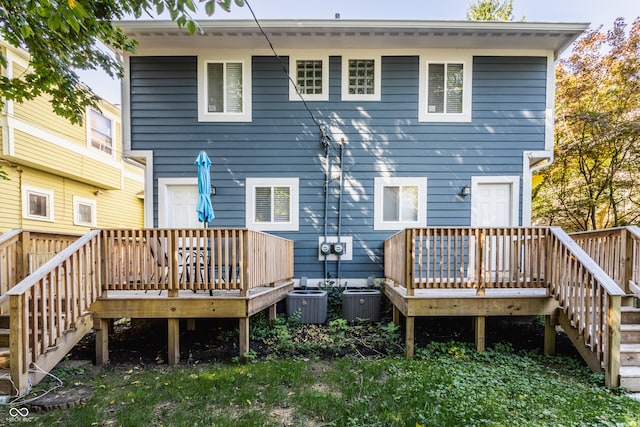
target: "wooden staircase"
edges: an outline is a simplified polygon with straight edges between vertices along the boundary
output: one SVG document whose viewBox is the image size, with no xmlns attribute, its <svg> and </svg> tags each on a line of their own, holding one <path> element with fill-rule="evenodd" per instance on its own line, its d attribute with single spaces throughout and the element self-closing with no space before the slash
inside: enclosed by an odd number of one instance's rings
<svg viewBox="0 0 640 427">
<path fill-rule="evenodd" d="M 9 395 L 12 391 L 11 382 L 9 381 L 10 375 L 9 337 L 9 324 L 10 322 L 8 314 L 0 314 L 0 395 Z"/>
<path fill-rule="evenodd" d="M 623 306 L 621 309 L 620 348 L 620 386 L 632 392 L 640 392 L 640 308 L 632 306 Z"/>
</svg>

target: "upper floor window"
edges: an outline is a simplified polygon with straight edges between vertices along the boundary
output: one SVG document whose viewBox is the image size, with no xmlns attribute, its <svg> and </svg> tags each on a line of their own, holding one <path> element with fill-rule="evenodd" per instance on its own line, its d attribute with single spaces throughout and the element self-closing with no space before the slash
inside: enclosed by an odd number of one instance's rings
<svg viewBox="0 0 640 427">
<path fill-rule="evenodd" d="M 250 68 L 246 60 L 210 60 L 204 59 L 199 62 L 199 77 L 198 81 L 199 103 L 199 121 L 250 121 L 251 117 L 250 104 Z"/>
<path fill-rule="evenodd" d="M 436 121 L 449 122 L 458 121 L 462 122 L 471 120 L 471 59 L 459 58 L 420 58 L 420 94 L 419 117 L 420 121 Z"/>
<path fill-rule="evenodd" d="M 298 178 L 246 178 L 246 212 L 247 228 L 265 231 L 297 231 L 299 222 L 298 209 L 298 193 L 299 185 Z"/>
<path fill-rule="evenodd" d="M 328 100 L 328 57 L 302 57 L 290 56 L 289 65 L 291 79 L 290 84 L 290 94 L 289 99 L 292 101 L 298 101 L 302 100 L 300 94 L 306 100 L 313 101 L 324 100 Z"/>
<path fill-rule="evenodd" d="M 381 73 L 380 66 L 381 60 L 379 56 L 373 57 L 364 57 L 360 58 L 352 57 L 343 57 L 342 76 L 342 100 L 372 100 L 376 101 L 381 99 L 380 91 L 381 89 Z"/>
<path fill-rule="evenodd" d="M 88 130 L 88 142 L 90 146 L 103 152 L 110 155 L 114 155 L 113 126 L 113 121 L 104 115 L 94 110 L 90 109 L 89 111 Z"/>
<path fill-rule="evenodd" d="M 25 185 L 22 192 L 23 199 L 22 203 L 23 217 L 29 219 L 47 221 L 54 221 L 53 208 L 54 191 L 50 190 L 33 187 Z"/>
<path fill-rule="evenodd" d="M 75 196 L 73 197 L 74 213 L 74 224 L 77 225 L 95 227 L 96 225 L 96 201 L 91 199 L 87 199 Z"/>
<path fill-rule="evenodd" d="M 374 230 L 397 230 L 409 227 L 426 227 L 426 194 L 427 178 L 385 178 L 379 177 L 374 179 Z"/>
</svg>

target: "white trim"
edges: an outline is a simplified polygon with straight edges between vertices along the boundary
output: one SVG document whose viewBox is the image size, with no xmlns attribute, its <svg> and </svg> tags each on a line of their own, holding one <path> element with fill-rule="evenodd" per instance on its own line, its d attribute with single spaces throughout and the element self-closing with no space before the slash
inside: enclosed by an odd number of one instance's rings
<svg viewBox="0 0 640 427">
<path fill-rule="evenodd" d="M 343 52 L 341 60 L 341 101 L 381 101 L 381 70 L 382 66 L 381 55 L 376 51 L 371 50 L 365 51 Z M 349 60 L 373 60 L 374 64 L 374 94 L 349 94 Z M 376 52 L 376 54 L 371 53 Z"/>
<path fill-rule="evenodd" d="M 40 188 L 28 185 L 22 185 L 22 216 L 26 219 L 50 222 L 55 222 L 54 211 L 54 191 L 52 190 Z M 44 217 L 31 215 L 29 212 L 29 192 L 47 197 L 47 211 L 48 215 Z"/>
<path fill-rule="evenodd" d="M 197 177 L 164 178 L 158 177 L 158 227 L 168 227 L 169 212 L 168 214 L 169 202 L 168 187 L 174 185 L 185 185 L 196 186 L 198 185 L 198 181 Z M 145 206 L 146 204 L 146 198 L 145 196 Z M 145 207 L 145 214 L 146 212 L 146 205 Z"/>
<path fill-rule="evenodd" d="M 97 223 L 97 202 L 93 199 L 89 199 L 77 196 L 73 196 L 73 215 L 74 225 L 91 227 L 95 227 Z M 81 204 L 87 205 L 91 206 L 91 223 L 85 223 L 80 221 L 79 208 Z"/>
<path fill-rule="evenodd" d="M 249 54 L 240 56 L 237 53 L 225 56 L 221 56 L 199 55 L 197 59 L 198 113 L 198 121 L 203 122 L 251 122 L 252 118 L 252 72 L 251 61 L 252 57 Z M 229 63 L 232 62 L 242 64 L 242 113 L 230 113 L 226 112 L 216 113 L 211 113 L 207 111 L 207 107 L 206 64 L 209 62 Z"/>
<path fill-rule="evenodd" d="M 518 212 L 520 203 L 519 188 L 520 176 L 471 176 L 471 227 L 478 226 L 478 216 L 474 214 L 478 211 L 478 204 L 479 200 L 477 196 L 473 197 L 478 191 L 478 184 L 511 184 L 511 224 L 508 226 L 518 226 L 519 222 L 519 217 Z"/>
<path fill-rule="evenodd" d="M 106 164 L 121 171 L 123 167 L 122 163 L 111 156 L 99 150 L 88 149 L 86 145 L 80 145 L 67 140 L 49 132 L 12 117 L 7 117 L 8 126 L 15 129 L 23 132 L 57 146 L 75 153 L 87 158 Z"/>
<path fill-rule="evenodd" d="M 87 107 L 85 114 L 86 142 L 88 149 L 96 151 L 102 155 L 114 158 L 116 158 L 117 152 L 117 141 L 115 133 L 116 129 L 116 122 L 117 118 L 110 114 L 99 111 L 95 108 Z M 109 120 L 110 124 L 111 150 L 111 154 L 92 146 L 92 128 L 90 116 L 92 112 L 93 112 Z"/>
<path fill-rule="evenodd" d="M 306 101 L 329 101 L 329 54 L 314 54 L 307 52 L 301 52 L 299 53 L 291 53 L 289 56 L 289 101 L 303 101 L 296 90 L 295 83 L 297 80 L 297 61 L 309 60 L 322 61 L 322 94 L 302 94 L 302 98 Z"/>
<path fill-rule="evenodd" d="M 430 53 L 424 53 L 420 55 L 419 64 L 419 93 L 418 120 L 421 122 L 470 122 L 472 119 L 472 85 L 473 63 L 473 54 L 449 53 L 441 52 L 436 54 Z M 428 91 L 428 65 L 432 63 L 436 64 L 463 63 L 463 100 L 462 113 L 428 113 L 427 109 Z"/>
<path fill-rule="evenodd" d="M 399 230 L 410 227 L 426 227 L 427 223 L 427 218 L 426 214 L 427 210 L 427 177 L 374 177 L 374 230 Z M 416 222 L 410 221 L 383 221 L 383 188 L 389 186 L 418 186 L 418 218 Z"/>
<path fill-rule="evenodd" d="M 263 177 L 261 178 L 245 178 L 245 204 L 246 227 L 251 230 L 268 231 L 299 231 L 299 178 L 295 177 L 287 178 L 277 178 Z M 285 223 L 284 222 L 258 223 L 254 221 L 255 217 L 255 188 L 258 186 L 266 186 L 270 187 L 279 186 L 285 186 L 290 188 L 290 221 Z"/>
</svg>

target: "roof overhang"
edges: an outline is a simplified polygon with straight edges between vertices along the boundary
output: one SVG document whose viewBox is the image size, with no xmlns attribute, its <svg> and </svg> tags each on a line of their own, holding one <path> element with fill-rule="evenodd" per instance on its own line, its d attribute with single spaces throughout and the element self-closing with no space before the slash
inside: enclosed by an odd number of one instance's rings
<svg viewBox="0 0 640 427">
<path fill-rule="evenodd" d="M 322 20 L 266 20 L 259 22 L 276 49 L 483 49 L 543 50 L 553 52 L 556 58 L 589 27 L 588 23 L 501 22 L 495 21 L 448 21 Z M 191 35 L 184 29 L 179 29 L 174 22 L 163 20 L 145 21 L 119 21 L 115 23 L 130 37 L 139 41 L 138 53 L 143 55 L 147 52 L 186 50 L 193 51 L 219 49 L 268 49 L 268 44 L 254 20 L 216 20 L 198 21 L 202 32 Z"/>
</svg>

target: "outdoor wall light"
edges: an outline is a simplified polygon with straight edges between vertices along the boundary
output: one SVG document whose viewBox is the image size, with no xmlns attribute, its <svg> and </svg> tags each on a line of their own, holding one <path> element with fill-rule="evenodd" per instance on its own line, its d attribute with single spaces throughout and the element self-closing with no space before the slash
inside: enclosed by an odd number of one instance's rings
<svg viewBox="0 0 640 427">
<path fill-rule="evenodd" d="M 462 187 L 459 193 L 460 196 L 465 197 L 469 196 L 471 193 L 471 188 L 467 185 L 466 185 Z"/>
<path fill-rule="evenodd" d="M 211 187 L 210 196 L 214 196 L 216 193 L 216 188 L 213 186 Z"/>
</svg>

